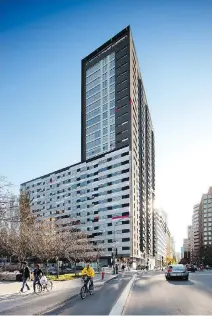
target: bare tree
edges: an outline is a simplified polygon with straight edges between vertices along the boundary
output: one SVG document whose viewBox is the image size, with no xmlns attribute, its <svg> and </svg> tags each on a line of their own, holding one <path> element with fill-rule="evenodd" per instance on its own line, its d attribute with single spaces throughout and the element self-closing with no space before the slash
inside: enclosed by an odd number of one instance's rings
<svg viewBox="0 0 212 316">
<path fill-rule="evenodd" d="M 22 223 L 28 225 L 28 226 L 32 226 L 36 223 L 36 219 L 31 210 L 31 202 L 30 198 L 28 194 L 24 192 L 21 192 L 20 194 L 19 201 L 19 205 L 20 221 L 21 225 Z"/>
<path fill-rule="evenodd" d="M 3 228 L 1 228 L 0 233 L 0 255 L 3 257 L 11 257 L 12 255 L 12 250 L 10 246 L 10 230 L 9 230 L 5 227 Z"/>
<path fill-rule="evenodd" d="M 22 193 L 20 194 L 18 208 L 19 212 L 19 216 L 16 218 L 14 220 L 18 229 L 12 229 L 11 230 L 12 226 L 6 226 L 4 230 L 1 231 L 4 236 L 4 245 L 6 245 L 7 251 L 9 253 L 13 256 L 17 257 L 21 261 L 27 258 L 32 255 L 32 249 L 33 242 L 35 242 L 33 237 L 35 232 L 35 218 L 31 212 L 30 207 L 30 202 L 29 198 L 26 194 Z M 9 218 L 8 221 L 11 222 L 11 218 Z"/>
<path fill-rule="evenodd" d="M 87 261 L 96 256 L 92 243 L 90 242 L 86 233 L 77 228 L 78 224 L 79 224 L 79 220 L 75 218 L 70 217 L 63 220 L 57 219 L 56 223 L 58 234 L 59 241 L 58 242 L 61 248 L 61 257 L 66 259 L 70 262 L 74 263 L 75 269 L 76 274 L 76 266 L 77 262 L 82 261 Z"/>
<path fill-rule="evenodd" d="M 84 261 L 88 259 L 89 255 L 92 251 L 92 244 L 88 242 L 87 234 L 74 228 L 70 229 L 70 230 L 65 232 L 67 243 L 65 251 L 65 258 L 70 262 L 74 263 L 75 269 L 75 275 L 76 273 L 76 266 L 77 262 Z"/>
<path fill-rule="evenodd" d="M 11 183 L 8 182 L 5 177 L 0 176 L 0 229 L 5 227 L 9 228 L 11 222 L 18 210 L 17 204 L 17 200 L 16 196 L 12 193 L 11 187 L 12 187 Z"/>
<path fill-rule="evenodd" d="M 10 245 L 10 235 L 11 231 L 16 231 L 18 227 L 17 222 L 15 224 L 15 221 L 18 216 L 18 203 L 17 198 L 12 192 L 12 184 L 8 182 L 6 178 L 1 176 L 0 177 L 0 241 L 1 239 L 0 248 L 0 256 L 5 257 L 11 256 L 13 254 L 12 253 Z"/>
<path fill-rule="evenodd" d="M 58 267 L 59 258 L 65 258 L 76 265 L 78 261 L 96 260 L 100 255 L 102 249 L 100 244 L 93 245 L 88 239 L 85 232 L 80 231 L 76 228 L 79 221 L 70 217 L 67 223 L 67 219 L 51 220 L 38 220 L 33 214 L 31 210 L 31 201 L 29 195 L 25 192 L 21 192 L 19 198 L 13 196 L 9 191 L 10 185 L 4 178 L 0 177 L 0 224 L 4 222 L 4 225 L 0 225 L 0 236 L 1 240 L 0 247 L 0 255 L 13 256 L 17 257 L 21 261 L 30 258 L 38 258 L 43 262 L 47 262 L 51 259 L 55 259 Z"/>
<path fill-rule="evenodd" d="M 58 232 L 57 228 L 54 224 L 54 222 L 51 222 L 47 220 L 42 220 L 44 221 L 37 222 L 35 225 L 36 228 L 35 233 L 33 237 L 35 241 L 33 245 L 33 256 L 39 259 L 47 264 L 50 259 L 52 259 L 56 260 L 57 266 L 58 267 L 57 271 L 57 275 L 59 275 L 59 268 L 58 266 L 59 258 L 64 257 L 65 250 L 67 246 L 67 242 L 65 234 L 61 232 Z"/>
<path fill-rule="evenodd" d="M 52 229 L 50 225 L 50 224 L 45 221 L 41 221 L 41 222 L 35 224 L 35 230 L 33 248 L 33 256 L 38 258 L 42 261 L 45 262 L 55 257 L 55 233 Z"/>
<path fill-rule="evenodd" d="M 94 260 L 97 261 L 97 268 L 99 272 L 100 268 L 99 262 L 100 258 L 105 251 L 104 244 L 104 240 L 99 240 L 95 242 L 93 242 L 94 256 Z"/>
<path fill-rule="evenodd" d="M 24 224 L 23 223 L 20 231 L 16 232 L 10 231 L 10 233 L 8 237 L 8 248 L 13 257 L 14 256 L 17 257 L 19 261 L 21 261 L 25 260 L 33 255 L 33 242 L 35 242 L 33 239 L 33 233 L 31 230 L 31 228 Z"/>
</svg>

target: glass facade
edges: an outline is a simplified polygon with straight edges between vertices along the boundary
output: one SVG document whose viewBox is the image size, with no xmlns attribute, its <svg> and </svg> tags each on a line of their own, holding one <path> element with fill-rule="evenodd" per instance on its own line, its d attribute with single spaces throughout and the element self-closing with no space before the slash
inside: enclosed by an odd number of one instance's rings
<svg viewBox="0 0 212 316">
<path fill-rule="evenodd" d="M 115 149 L 115 53 L 112 53 L 90 68 L 86 72 L 86 159 L 88 159 L 102 153 Z"/>
</svg>

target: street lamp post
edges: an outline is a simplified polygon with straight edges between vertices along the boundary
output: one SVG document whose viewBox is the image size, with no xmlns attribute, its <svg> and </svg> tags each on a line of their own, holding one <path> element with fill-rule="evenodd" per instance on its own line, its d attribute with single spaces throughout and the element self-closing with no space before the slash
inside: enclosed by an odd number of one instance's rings
<svg viewBox="0 0 212 316">
<path fill-rule="evenodd" d="M 122 217 L 115 223 L 114 228 L 114 252 L 115 252 L 113 257 L 113 261 L 114 273 L 115 275 L 115 260 L 118 254 L 117 252 L 116 241 L 116 227 L 120 221 L 122 221 L 124 218 L 124 216 Z M 128 219 L 132 218 L 130 217 L 132 216 L 127 216 Z"/>
<path fill-rule="evenodd" d="M 115 264 L 116 258 L 118 254 L 117 252 L 116 241 L 116 227 L 119 222 L 122 221 L 122 218 L 120 219 L 115 223 L 114 228 L 114 256 L 113 261 L 114 275 L 115 273 Z"/>
</svg>

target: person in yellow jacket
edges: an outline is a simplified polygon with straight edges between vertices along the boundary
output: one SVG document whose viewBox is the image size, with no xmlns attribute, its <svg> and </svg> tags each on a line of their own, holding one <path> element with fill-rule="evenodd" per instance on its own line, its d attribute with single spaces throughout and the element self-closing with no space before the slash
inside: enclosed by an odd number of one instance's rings
<svg viewBox="0 0 212 316">
<path fill-rule="evenodd" d="M 84 267 L 84 269 L 82 271 L 82 275 L 87 275 L 88 279 L 87 283 L 90 279 L 90 283 L 92 287 L 93 285 L 93 279 L 95 275 L 94 269 L 91 267 L 89 263 Z"/>
</svg>

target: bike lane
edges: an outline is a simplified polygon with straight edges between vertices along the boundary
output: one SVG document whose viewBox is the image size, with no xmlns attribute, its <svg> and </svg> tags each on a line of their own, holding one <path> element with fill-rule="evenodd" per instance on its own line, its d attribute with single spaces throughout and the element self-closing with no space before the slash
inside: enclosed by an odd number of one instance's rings
<svg viewBox="0 0 212 316">
<path fill-rule="evenodd" d="M 93 295 L 88 295 L 83 301 L 79 295 L 73 299 L 68 301 L 62 306 L 58 306 L 57 308 L 49 310 L 48 312 L 44 313 L 44 315 L 108 315 L 121 294 L 128 283 L 132 279 L 132 274 L 123 273 L 125 274 L 119 276 L 113 279 L 109 282 L 104 284 L 102 287 L 96 287 L 94 283 L 95 290 Z"/>
</svg>

